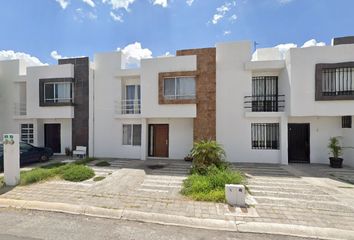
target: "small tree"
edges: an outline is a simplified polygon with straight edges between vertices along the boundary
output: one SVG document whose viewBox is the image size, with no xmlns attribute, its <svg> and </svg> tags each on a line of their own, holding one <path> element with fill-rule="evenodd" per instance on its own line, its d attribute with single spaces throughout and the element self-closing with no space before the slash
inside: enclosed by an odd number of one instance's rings
<svg viewBox="0 0 354 240">
<path fill-rule="evenodd" d="M 194 143 L 193 150 L 192 148 L 191 154 L 193 158 L 193 171 L 194 171 L 201 174 L 205 174 L 207 170 L 210 166 L 214 165 L 219 168 L 225 167 L 226 166 L 226 162 L 225 161 L 226 155 L 224 150 L 220 144 L 213 140 L 202 140 Z"/>
<path fill-rule="evenodd" d="M 329 140 L 328 149 L 329 147 L 330 152 L 334 158 L 339 158 L 339 157 L 342 152 L 342 148 L 339 143 L 339 141 L 337 137 L 331 137 Z"/>
</svg>

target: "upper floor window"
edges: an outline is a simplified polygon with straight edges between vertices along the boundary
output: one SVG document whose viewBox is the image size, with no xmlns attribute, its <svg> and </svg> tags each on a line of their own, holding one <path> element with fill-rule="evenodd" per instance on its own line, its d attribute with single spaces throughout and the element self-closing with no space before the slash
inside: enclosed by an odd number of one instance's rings
<svg viewBox="0 0 354 240">
<path fill-rule="evenodd" d="M 341 67 L 337 68 L 326 68 L 322 70 L 322 94 L 325 96 L 349 95 L 354 95 L 354 67 Z"/>
<path fill-rule="evenodd" d="M 245 108 L 250 108 L 254 112 L 276 112 L 284 108 L 284 96 L 278 94 L 278 76 L 259 76 L 255 77 L 252 77 L 252 96 L 245 96 Z"/>
<path fill-rule="evenodd" d="M 140 114 L 141 110 L 141 100 L 140 85 L 125 85 L 124 99 L 122 101 L 122 114 Z"/>
<path fill-rule="evenodd" d="M 49 82 L 51 83 L 44 83 L 44 103 L 71 103 L 72 101 L 72 83 L 70 82 L 61 82 L 55 83 Z"/>
<path fill-rule="evenodd" d="M 325 63 L 316 64 L 315 81 L 316 85 L 315 100 L 354 100 L 354 62 L 345 62 L 341 63 L 337 63 L 323 64 Z"/>
<path fill-rule="evenodd" d="M 195 99 L 196 91 L 196 87 L 195 78 L 193 77 L 167 77 L 169 78 L 164 78 L 163 87 L 164 98 L 167 99 Z"/>
</svg>

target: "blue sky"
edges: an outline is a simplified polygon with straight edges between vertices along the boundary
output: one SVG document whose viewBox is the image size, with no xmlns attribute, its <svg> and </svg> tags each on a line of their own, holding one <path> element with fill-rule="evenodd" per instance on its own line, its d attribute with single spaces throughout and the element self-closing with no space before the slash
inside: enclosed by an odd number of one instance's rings
<svg viewBox="0 0 354 240">
<path fill-rule="evenodd" d="M 123 49 L 128 45 L 137 42 L 141 44 L 131 45 L 126 51 L 141 57 L 158 56 L 163 55 L 167 52 L 174 54 L 176 49 L 208 47 L 213 46 L 218 42 L 245 40 L 251 40 L 259 43 L 258 47 L 270 47 L 283 43 L 294 43 L 300 46 L 309 39 L 315 39 L 320 42 L 330 43 L 331 38 L 335 36 L 354 35 L 354 15 L 352 11 L 354 7 L 354 0 L 40 0 L 39 0 L 0 0 L 0 59 L 10 58 L 14 55 L 23 57 L 25 53 L 36 57 L 43 63 L 55 64 L 57 57 L 74 56 L 88 56 L 92 59 L 94 52 L 113 51 L 119 48 Z"/>
</svg>

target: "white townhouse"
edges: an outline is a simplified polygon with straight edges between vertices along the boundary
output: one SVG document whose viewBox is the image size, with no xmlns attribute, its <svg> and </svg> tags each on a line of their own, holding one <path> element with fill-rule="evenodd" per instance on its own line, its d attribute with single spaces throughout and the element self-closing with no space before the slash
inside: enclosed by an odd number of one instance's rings
<svg viewBox="0 0 354 240">
<path fill-rule="evenodd" d="M 136 159 L 159 158 L 182 159 L 189 153 L 194 141 L 202 139 L 215 139 L 224 146 L 229 162 L 253 162 L 287 164 L 292 163 L 328 163 L 328 141 L 331 136 L 339 136 L 344 149 L 343 154 L 345 164 L 354 166 L 354 131 L 352 127 L 352 117 L 354 113 L 354 37 L 334 38 L 331 46 L 293 48 L 284 53 L 274 48 L 252 50 L 252 43 L 248 41 L 218 44 L 212 48 L 193 49 L 177 51 L 176 56 L 140 60 L 140 68 L 128 68 L 122 52 L 98 53 L 90 64 L 89 58 L 60 59 L 58 65 L 52 66 L 26 67 L 20 60 L 0 61 L 0 134 L 7 132 L 19 132 L 22 140 L 30 143 L 52 147 L 56 153 L 63 154 L 68 146 L 71 150 L 77 146 L 88 146 L 89 156 Z"/>
</svg>

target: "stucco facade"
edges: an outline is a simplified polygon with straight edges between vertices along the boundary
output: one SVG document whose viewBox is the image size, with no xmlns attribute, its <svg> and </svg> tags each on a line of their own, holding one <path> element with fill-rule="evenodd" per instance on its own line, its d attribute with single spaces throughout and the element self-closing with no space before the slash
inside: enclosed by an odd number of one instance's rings
<svg viewBox="0 0 354 240">
<path fill-rule="evenodd" d="M 291 162 L 328 163 L 328 139 L 337 135 L 344 147 L 343 154 L 346 164 L 354 166 L 354 129 L 342 123 L 342 116 L 350 117 L 354 115 L 354 100 L 339 100 L 341 94 L 354 95 L 353 68 L 344 64 L 354 61 L 354 44 L 350 43 L 319 47 L 293 48 L 284 53 L 275 48 L 253 50 L 253 45 L 250 41 L 221 43 L 211 48 L 178 50 L 176 56 L 146 59 L 142 59 L 138 68 L 127 68 L 122 52 L 97 53 L 91 62 L 86 58 L 60 60 L 59 65 L 32 67 L 27 68 L 22 61 L 0 61 L 0 133 L 12 132 L 19 133 L 32 129 L 31 143 L 40 146 L 47 145 L 51 140 L 50 135 L 56 131 L 60 135 L 57 154 L 65 154 L 65 148 L 73 149 L 78 145 L 86 145 L 90 156 L 137 159 L 158 158 L 183 159 L 189 152 L 195 140 L 204 139 L 215 139 L 223 145 L 229 162 L 253 162 L 287 164 Z M 320 64 L 338 64 L 343 67 L 326 70 L 335 73 L 329 76 L 315 68 Z M 54 95 L 66 94 L 69 99 L 44 99 L 53 88 Z M 57 82 L 58 86 L 54 86 L 40 87 L 43 78 L 47 82 Z M 69 79 L 70 85 L 60 86 L 60 79 Z M 316 88 L 316 79 L 327 87 Z M 316 98 L 316 92 L 325 96 L 325 100 Z M 328 80 L 332 83 L 332 90 L 328 90 Z M 63 93 L 64 89 L 70 89 L 70 93 Z M 40 104 L 47 100 L 49 105 Z M 343 81 L 347 84 L 344 88 Z"/>
</svg>

